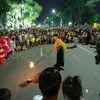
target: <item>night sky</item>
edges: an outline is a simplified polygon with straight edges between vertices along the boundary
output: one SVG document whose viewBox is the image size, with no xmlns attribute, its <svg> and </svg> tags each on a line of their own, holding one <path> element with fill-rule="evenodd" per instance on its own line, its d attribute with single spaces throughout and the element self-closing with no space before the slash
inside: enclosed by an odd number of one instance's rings
<svg viewBox="0 0 100 100">
<path fill-rule="evenodd" d="M 38 17 L 38 21 L 41 23 L 46 19 L 44 18 L 48 17 L 52 16 L 52 9 L 55 9 L 57 11 L 62 11 L 64 8 L 64 0 L 37 0 L 38 2 L 43 8 L 42 12 L 39 18 Z M 100 1 L 98 2 L 97 2 L 95 7 L 94 8 L 96 12 L 100 14 L 100 8 L 99 10 L 100 5 Z"/>
<path fill-rule="evenodd" d="M 64 8 L 64 0 L 37 0 L 39 3 L 43 8 L 43 10 L 38 20 L 41 22 L 43 22 L 47 16 L 48 16 L 48 17 L 52 15 L 52 9 L 55 9 L 57 11 L 62 11 Z"/>
</svg>

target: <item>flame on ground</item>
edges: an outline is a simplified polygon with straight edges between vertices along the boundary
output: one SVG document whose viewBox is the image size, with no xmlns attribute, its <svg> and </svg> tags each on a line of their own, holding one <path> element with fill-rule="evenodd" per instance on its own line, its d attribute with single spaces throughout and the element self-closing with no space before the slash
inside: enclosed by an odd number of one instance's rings
<svg viewBox="0 0 100 100">
<path fill-rule="evenodd" d="M 32 62 L 30 62 L 30 68 L 34 68 L 34 63 Z"/>
</svg>

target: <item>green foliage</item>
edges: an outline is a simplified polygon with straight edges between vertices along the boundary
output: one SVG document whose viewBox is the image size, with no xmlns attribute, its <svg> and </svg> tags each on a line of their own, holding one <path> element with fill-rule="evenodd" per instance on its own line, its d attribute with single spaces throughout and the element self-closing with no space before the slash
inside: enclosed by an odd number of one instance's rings
<svg viewBox="0 0 100 100">
<path fill-rule="evenodd" d="M 96 6 L 95 5 L 95 3 L 99 1 L 100 1 L 100 0 L 87 0 L 87 1 L 86 5 L 90 7 Z"/>
<path fill-rule="evenodd" d="M 18 20 L 22 22 L 24 18 L 25 21 L 32 21 L 36 20 L 39 16 L 42 10 L 42 7 L 35 1 L 37 0 L 0 0 L 0 15 L 1 23 L 2 23 L 5 21 L 2 22 L 2 20 L 5 20 L 6 22 L 6 16 L 8 20 L 13 22 L 16 18 L 16 16 Z"/>
<path fill-rule="evenodd" d="M 16 0 L 11 0 L 9 4 L 10 4 L 11 8 L 9 12 L 7 12 L 7 20 L 16 24 L 17 23 L 17 19 L 20 23 L 21 24 L 26 23 L 31 24 L 31 22 L 35 21 L 39 16 L 42 10 L 42 8 L 38 3 L 33 0 L 25 0 L 23 1 L 21 0 L 21 3 L 20 0 L 19 1 L 18 3 Z"/>
<path fill-rule="evenodd" d="M 65 19 L 67 23 L 70 21 L 72 21 L 74 25 L 74 23 L 81 24 L 85 24 L 83 23 L 88 22 L 89 24 L 95 22 L 97 22 L 99 17 L 98 18 L 99 15 L 94 11 L 93 7 L 94 7 L 96 2 L 100 1 L 100 0 L 65 0 L 65 8 L 64 13 Z"/>
<path fill-rule="evenodd" d="M 83 11 L 81 17 L 82 15 L 82 24 L 86 23 L 86 22 L 90 24 L 91 24 L 98 21 L 98 17 L 99 15 L 92 9 L 90 8 L 92 7 L 85 7 Z"/>
<path fill-rule="evenodd" d="M 10 6 L 7 0 L 0 0 L 0 15 L 3 13 L 8 12 L 10 10 Z"/>
</svg>

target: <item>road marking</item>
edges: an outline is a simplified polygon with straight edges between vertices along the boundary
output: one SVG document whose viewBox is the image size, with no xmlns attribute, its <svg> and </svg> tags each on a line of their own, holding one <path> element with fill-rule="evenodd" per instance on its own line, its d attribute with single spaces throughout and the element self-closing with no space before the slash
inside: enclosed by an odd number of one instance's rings
<svg viewBox="0 0 100 100">
<path fill-rule="evenodd" d="M 80 46 L 78 46 L 79 48 L 91 54 L 92 54 L 94 53 Z"/>
<path fill-rule="evenodd" d="M 43 50 L 44 49 L 40 48 L 40 56 L 43 57 Z"/>
</svg>

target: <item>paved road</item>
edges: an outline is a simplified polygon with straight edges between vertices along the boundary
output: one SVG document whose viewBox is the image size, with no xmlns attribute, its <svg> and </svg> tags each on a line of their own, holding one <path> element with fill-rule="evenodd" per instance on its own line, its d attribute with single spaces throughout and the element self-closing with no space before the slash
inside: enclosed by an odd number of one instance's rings
<svg viewBox="0 0 100 100">
<path fill-rule="evenodd" d="M 41 72 L 44 69 L 48 67 L 52 67 L 52 65 L 54 65 L 56 61 L 56 51 L 53 52 L 47 56 L 45 56 L 44 60 L 37 65 L 34 69 L 30 69 L 29 66 L 29 62 L 32 61 L 35 63 L 36 62 L 51 49 L 53 45 L 45 45 L 41 46 L 35 47 L 23 52 L 17 53 L 13 56 L 11 56 L 11 59 L 7 61 L 7 66 L 0 66 L 0 88 L 8 88 L 10 89 L 12 93 L 12 97 L 11 100 L 32 100 L 33 96 L 39 94 L 41 94 L 40 90 L 38 88 L 38 84 L 31 84 L 24 88 L 19 87 L 18 85 L 26 80 L 31 76 L 37 73 L 37 72 Z M 74 75 L 78 75 L 81 77 L 82 81 L 84 96 L 85 100 L 100 100 L 100 95 L 99 97 L 100 89 L 100 65 L 96 65 L 95 62 L 94 56 L 97 55 L 94 53 L 95 49 L 93 48 L 89 48 L 89 46 L 79 44 L 78 47 L 78 48 L 73 49 L 69 49 L 69 52 L 66 54 L 65 59 L 65 70 L 61 72 L 62 77 L 63 79 L 69 75 L 74 76 Z M 64 99 L 60 90 L 59 96 L 59 100 L 64 100 Z M 74 45 L 73 44 L 69 44 L 66 46 L 70 47 Z M 86 90 L 87 88 L 88 92 L 86 92 Z"/>
</svg>

